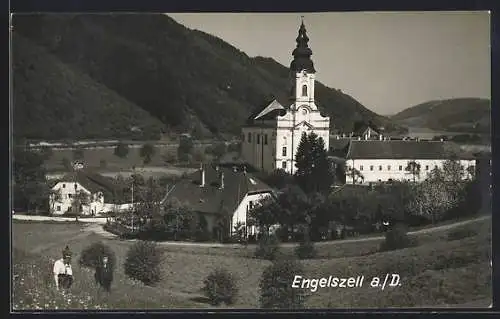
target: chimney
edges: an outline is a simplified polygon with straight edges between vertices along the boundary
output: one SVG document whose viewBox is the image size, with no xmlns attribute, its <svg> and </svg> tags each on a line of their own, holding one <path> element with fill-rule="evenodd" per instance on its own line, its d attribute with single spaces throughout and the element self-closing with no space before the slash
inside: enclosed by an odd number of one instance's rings
<svg viewBox="0 0 500 319">
<path fill-rule="evenodd" d="M 224 172 L 221 172 L 220 175 L 220 189 L 224 189 Z"/>
<path fill-rule="evenodd" d="M 200 187 L 204 187 L 205 185 L 205 170 L 203 166 L 203 164 L 201 164 L 200 167 L 201 179 L 200 183 Z"/>
</svg>

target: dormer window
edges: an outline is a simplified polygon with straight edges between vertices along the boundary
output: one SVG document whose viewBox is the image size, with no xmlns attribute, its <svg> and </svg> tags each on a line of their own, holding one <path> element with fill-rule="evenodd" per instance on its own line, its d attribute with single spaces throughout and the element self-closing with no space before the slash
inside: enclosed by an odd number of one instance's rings
<svg viewBox="0 0 500 319">
<path fill-rule="evenodd" d="M 308 94 L 308 90 L 307 85 L 303 85 L 302 88 L 302 96 L 307 96 Z"/>
</svg>

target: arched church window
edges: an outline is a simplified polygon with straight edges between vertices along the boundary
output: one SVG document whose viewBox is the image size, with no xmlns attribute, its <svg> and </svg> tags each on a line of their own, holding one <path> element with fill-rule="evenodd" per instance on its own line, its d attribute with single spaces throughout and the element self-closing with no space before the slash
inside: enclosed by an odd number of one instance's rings
<svg viewBox="0 0 500 319">
<path fill-rule="evenodd" d="M 307 96 L 308 94 L 307 92 L 308 88 L 307 90 L 307 85 L 303 85 L 302 88 L 302 96 Z"/>
</svg>

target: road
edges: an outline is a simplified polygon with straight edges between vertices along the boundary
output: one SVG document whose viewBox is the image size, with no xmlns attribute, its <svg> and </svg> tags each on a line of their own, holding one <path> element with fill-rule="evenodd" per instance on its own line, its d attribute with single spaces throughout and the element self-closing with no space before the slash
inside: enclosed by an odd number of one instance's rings
<svg viewBox="0 0 500 319">
<path fill-rule="evenodd" d="M 468 220 L 445 225 L 408 232 L 409 235 L 424 234 L 447 230 L 456 227 L 491 218 L 491 216 L 484 216 L 474 219 Z M 237 248 L 243 246 L 239 244 L 229 244 L 207 243 L 181 242 L 160 242 L 159 245 L 170 246 L 188 246 L 213 248 L 220 247 L 230 247 Z M 357 242 L 361 242 L 379 240 L 383 240 L 385 236 L 377 236 L 375 237 L 371 237 L 352 239 L 319 242 L 315 243 L 316 246 L 329 245 L 336 245 Z M 109 239 L 117 239 L 117 236 L 108 232 L 103 229 L 102 225 L 92 223 L 84 228 L 85 231 L 95 233 Z M 282 243 L 281 246 L 286 247 L 294 247 L 296 243 Z"/>
</svg>

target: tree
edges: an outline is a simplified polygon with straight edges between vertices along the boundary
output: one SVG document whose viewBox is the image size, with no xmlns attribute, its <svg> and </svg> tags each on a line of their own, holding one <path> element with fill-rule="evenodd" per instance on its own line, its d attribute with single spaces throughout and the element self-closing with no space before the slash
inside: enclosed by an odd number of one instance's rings
<svg viewBox="0 0 500 319">
<path fill-rule="evenodd" d="M 464 195 L 464 183 L 450 180 L 449 174 L 436 168 L 435 168 L 424 182 L 414 187 L 414 197 L 410 204 L 410 209 L 414 214 L 424 216 L 429 216 L 432 223 L 442 218 L 445 213 L 459 205 Z M 451 177 L 459 177 L 454 173 Z M 451 170 L 451 167 L 446 170 Z"/>
<path fill-rule="evenodd" d="M 347 171 L 347 173 L 352 179 L 353 184 L 362 183 L 364 182 L 364 177 L 362 173 L 357 169 L 354 167 L 349 167 Z"/>
<path fill-rule="evenodd" d="M 177 156 L 180 161 L 188 161 L 189 159 L 189 154 L 191 154 L 191 152 L 194 146 L 194 144 L 191 138 L 187 137 L 182 137 L 179 141 L 179 145 L 177 151 L 178 156 Z"/>
<path fill-rule="evenodd" d="M 295 176 L 302 189 L 308 193 L 313 192 L 328 192 L 333 182 L 334 174 L 327 156 L 323 139 L 313 132 L 307 135 L 303 132 L 298 148 L 296 156 L 296 169 Z"/>
<path fill-rule="evenodd" d="M 114 155 L 121 158 L 126 158 L 129 152 L 129 148 L 127 144 L 120 142 L 114 149 Z"/>
<path fill-rule="evenodd" d="M 308 198 L 305 192 L 299 187 L 291 184 L 290 186 L 286 187 L 278 197 L 278 202 L 280 209 L 278 210 L 277 221 L 281 226 L 285 226 L 288 230 L 288 234 L 293 236 L 295 233 L 295 226 L 306 223 L 306 218 L 309 208 Z"/>
<path fill-rule="evenodd" d="M 73 160 L 80 160 L 84 159 L 84 149 L 82 147 L 78 147 L 74 149 L 72 154 L 73 156 Z"/>
<path fill-rule="evenodd" d="M 269 233 L 269 228 L 273 225 L 278 223 L 279 214 L 281 208 L 278 204 L 275 199 L 268 197 L 262 200 L 258 203 L 253 208 L 249 210 L 248 215 L 249 226 L 256 225 L 267 233 Z"/>
<path fill-rule="evenodd" d="M 304 274 L 303 266 L 298 261 L 291 259 L 279 259 L 269 266 L 264 270 L 259 284 L 260 292 L 260 300 L 261 308 L 280 309 L 300 309 L 304 307 L 305 293 L 303 289 L 294 287 L 292 287 L 296 275 Z"/>
<path fill-rule="evenodd" d="M 412 175 L 413 179 L 413 182 L 415 182 L 418 176 L 419 179 L 420 175 L 420 171 L 421 165 L 415 161 L 413 160 L 411 161 L 409 161 L 405 169 L 408 174 Z"/>
<path fill-rule="evenodd" d="M 227 151 L 227 148 L 225 143 L 224 142 L 220 142 L 213 146 L 213 147 L 211 150 L 212 155 L 217 159 L 221 158 Z"/>
<path fill-rule="evenodd" d="M 61 189 L 53 190 L 51 188 L 49 197 L 51 204 L 52 202 L 51 209 L 51 214 L 54 210 L 55 206 L 56 203 L 61 201 L 62 198 Z"/>
<path fill-rule="evenodd" d="M 475 179 L 476 172 L 475 167 L 476 166 L 468 166 L 466 170 L 469 178 L 470 179 L 472 180 Z"/>
<path fill-rule="evenodd" d="M 143 145 L 140 150 L 140 157 L 143 158 L 143 164 L 149 164 L 156 151 L 155 146 L 149 143 L 147 143 Z"/>
<path fill-rule="evenodd" d="M 13 184 L 14 206 L 19 209 L 27 209 L 29 213 L 33 207 L 37 213 L 40 208 L 45 207 L 49 209 L 48 203 L 49 193 L 48 183 L 46 177 L 46 171 L 44 167 L 44 158 L 41 154 L 19 147 L 14 148 L 13 165 Z"/>
<path fill-rule="evenodd" d="M 89 196 L 86 192 L 82 190 L 78 190 L 74 196 L 73 195 L 72 204 L 72 212 L 74 215 L 77 221 L 78 221 L 78 217 L 83 211 L 83 206 L 85 206 L 89 204 L 90 200 Z"/>
<path fill-rule="evenodd" d="M 443 169 L 442 167 L 444 177 L 447 181 L 459 183 L 462 183 L 465 173 L 465 171 L 459 160 L 451 158 L 453 159 L 451 159 L 446 160 L 443 164 Z"/>
</svg>

